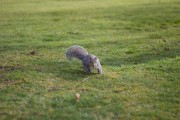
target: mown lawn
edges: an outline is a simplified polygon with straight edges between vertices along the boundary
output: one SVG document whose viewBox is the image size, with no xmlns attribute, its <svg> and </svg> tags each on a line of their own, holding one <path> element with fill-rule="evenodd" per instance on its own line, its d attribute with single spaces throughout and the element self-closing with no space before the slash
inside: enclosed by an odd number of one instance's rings
<svg viewBox="0 0 180 120">
<path fill-rule="evenodd" d="M 1 0 L 0 3 L 0 120 L 21 120 L 35 120 L 39 119 L 44 120 L 106 120 L 115 119 L 144 120 L 178 120 L 180 117 L 180 24 L 180 4 L 179 0 Z M 65 58 L 64 54 L 67 48 L 75 44 L 80 45 L 99 57 L 104 71 L 104 75 L 96 74 L 95 70 L 93 74 L 87 74 L 83 71 L 82 66 L 80 61 L 76 60 L 70 62 Z M 79 103 L 76 101 L 75 96 L 76 92 L 81 95 Z"/>
</svg>

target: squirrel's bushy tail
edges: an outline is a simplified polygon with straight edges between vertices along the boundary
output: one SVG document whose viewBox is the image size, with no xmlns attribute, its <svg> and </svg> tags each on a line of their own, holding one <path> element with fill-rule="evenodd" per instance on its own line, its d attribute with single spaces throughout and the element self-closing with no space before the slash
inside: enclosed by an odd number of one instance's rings
<svg viewBox="0 0 180 120">
<path fill-rule="evenodd" d="M 76 45 L 74 45 L 69 48 L 68 49 L 66 52 L 66 55 L 67 59 L 71 60 L 72 58 L 76 58 L 82 60 L 83 60 L 86 55 L 88 55 L 88 53 L 83 47 Z"/>
</svg>

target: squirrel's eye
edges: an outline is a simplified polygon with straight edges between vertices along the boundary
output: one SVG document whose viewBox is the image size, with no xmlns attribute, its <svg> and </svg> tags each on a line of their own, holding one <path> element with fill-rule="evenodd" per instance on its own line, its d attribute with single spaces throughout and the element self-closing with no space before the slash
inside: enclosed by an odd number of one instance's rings
<svg viewBox="0 0 180 120">
<path fill-rule="evenodd" d="M 97 58 L 98 57 L 93 58 L 96 60 Z"/>
<path fill-rule="evenodd" d="M 91 61 L 91 56 L 90 59 Z"/>
</svg>

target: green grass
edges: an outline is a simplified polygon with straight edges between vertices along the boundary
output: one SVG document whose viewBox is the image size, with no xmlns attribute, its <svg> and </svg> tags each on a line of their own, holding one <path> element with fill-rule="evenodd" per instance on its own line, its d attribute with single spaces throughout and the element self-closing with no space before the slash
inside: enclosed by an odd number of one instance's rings
<svg viewBox="0 0 180 120">
<path fill-rule="evenodd" d="M 20 119 L 24 119 L 32 120 L 36 119 L 49 120 L 59 119 L 66 120 L 88 120 L 131 119 L 138 120 L 142 119 L 157 120 L 178 120 L 180 117 L 180 55 L 180 4 L 179 0 L 1 0 L 0 3 L 0 116 L 1 120 Z M 88 75 L 82 70 L 80 61 L 76 60 L 70 62 L 65 58 L 64 54 L 67 48 L 75 44 L 80 45 L 99 57 L 104 71 L 104 75 L 100 75 L 95 73 Z M 81 93 L 80 102 L 76 102 L 75 97 L 75 93 Z M 36 51 L 35 55 L 29 54 L 34 50 Z"/>
</svg>

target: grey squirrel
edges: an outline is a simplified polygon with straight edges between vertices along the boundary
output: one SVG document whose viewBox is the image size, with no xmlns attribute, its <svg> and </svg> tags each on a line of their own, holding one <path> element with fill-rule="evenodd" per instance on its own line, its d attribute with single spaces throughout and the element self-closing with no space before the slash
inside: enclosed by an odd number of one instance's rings
<svg viewBox="0 0 180 120">
<path fill-rule="evenodd" d="M 71 60 L 72 58 L 76 58 L 82 61 L 83 67 L 85 71 L 85 72 L 90 73 L 91 73 L 91 69 L 92 67 L 96 69 L 97 69 L 98 73 L 101 74 L 103 73 L 102 68 L 102 67 L 99 60 L 96 56 L 92 54 L 88 54 L 88 53 L 83 47 L 76 45 L 72 45 L 74 46 L 69 47 L 66 52 L 66 55 L 67 59 Z"/>
</svg>

